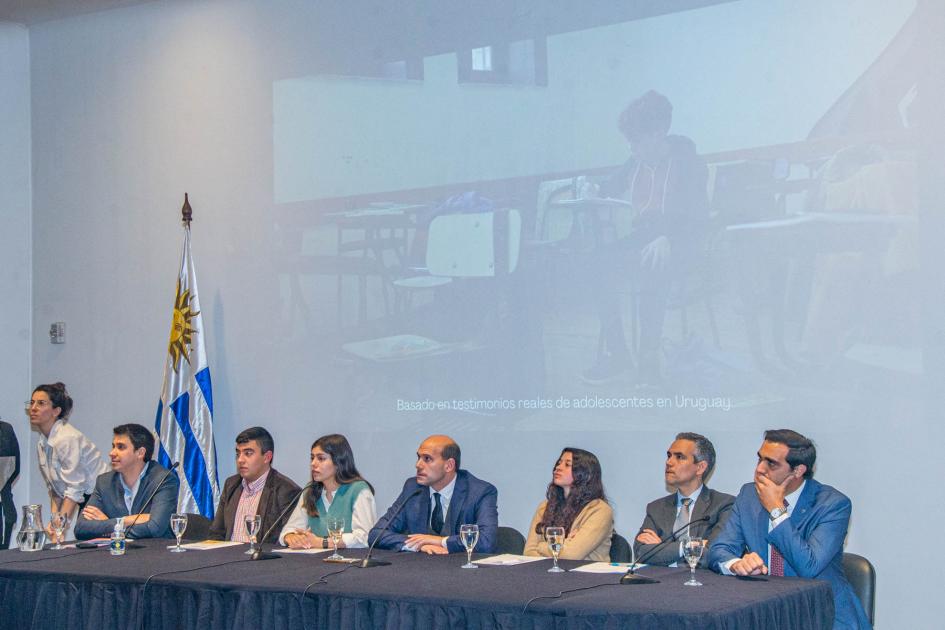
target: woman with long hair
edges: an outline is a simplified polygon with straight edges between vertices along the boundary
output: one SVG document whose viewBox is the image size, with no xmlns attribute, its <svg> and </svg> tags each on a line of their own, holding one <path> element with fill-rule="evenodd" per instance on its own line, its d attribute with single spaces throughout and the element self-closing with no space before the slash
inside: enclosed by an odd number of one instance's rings
<svg viewBox="0 0 945 630">
<path fill-rule="evenodd" d="M 546 500 L 539 505 L 531 522 L 524 551 L 525 555 L 551 557 L 551 551 L 543 536 L 546 527 L 564 527 L 565 539 L 559 554 L 560 559 L 608 561 L 613 531 L 613 512 L 604 493 L 600 463 L 594 454 L 578 448 L 565 447 L 553 468 L 553 478 L 547 489 Z"/>
<path fill-rule="evenodd" d="M 64 539 L 68 536 L 77 509 L 83 507 L 94 489 L 97 477 L 108 471 L 109 467 L 98 448 L 81 432 L 67 421 L 74 403 L 62 382 L 42 384 L 35 388 L 25 408 L 31 427 L 39 433 L 37 445 L 37 461 L 41 475 L 47 487 L 51 512 L 65 513 L 68 517 L 70 526 L 64 532 Z M 50 530 L 50 538 L 55 537 Z"/>
<path fill-rule="evenodd" d="M 377 519 L 373 487 L 358 472 L 351 447 L 344 435 L 331 434 L 320 437 L 312 444 L 310 460 L 312 485 L 303 492 L 295 509 L 283 528 L 279 538 L 280 543 L 294 549 L 311 548 L 329 548 L 328 519 L 335 517 L 344 519 L 344 533 L 338 548 L 367 547 L 368 534 Z"/>
</svg>

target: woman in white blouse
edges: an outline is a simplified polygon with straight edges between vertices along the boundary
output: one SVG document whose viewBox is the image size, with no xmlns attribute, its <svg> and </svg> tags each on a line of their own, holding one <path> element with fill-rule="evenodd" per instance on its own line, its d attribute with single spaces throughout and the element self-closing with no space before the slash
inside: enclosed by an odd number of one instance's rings
<svg viewBox="0 0 945 630">
<path fill-rule="evenodd" d="M 356 467 L 352 450 L 344 435 L 332 434 L 318 438 L 311 447 L 311 469 L 312 485 L 301 495 L 298 504 L 281 532 L 279 542 L 291 548 L 330 548 L 327 527 L 329 517 L 344 518 L 344 532 L 338 548 L 367 547 L 368 533 L 377 520 L 373 487 L 361 476 Z"/>
<path fill-rule="evenodd" d="M 31 426 L 41 434 L 37 444 L 38 465 L 49 494 L 51 512 L 61 512 L 68 515 L 70 524 L 74 522 L 74 515 L 78 507 L 83 506 L 94 489 L 97 477 L 110 469 L 98 448 L 82 433 L 67 421 L 73 402 L 62 382 L 36 386 L 26 407 Z"/>
</svg>

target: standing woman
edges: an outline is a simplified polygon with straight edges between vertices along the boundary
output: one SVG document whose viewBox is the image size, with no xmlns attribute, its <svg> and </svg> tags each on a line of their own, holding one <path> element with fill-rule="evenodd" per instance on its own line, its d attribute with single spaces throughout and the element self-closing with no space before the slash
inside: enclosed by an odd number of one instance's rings
<svg viewBox="0 0 945 630">
<path fill-rule="evenodd" d="M 48 489 L 51 511 L 69 514 L 70 525 L 74 523 L 76 508 L 84 505 L 94 489 L 97 476 L 110 470 L 98 448 L 82 433 L 67 421 L 74 404 L 62 382 L 37 386 L 25 408 L 32 426 L 40 435 L 37 445 L 39 469 Z"/>
<path fill-rule="evenodd" d="M 338 433 L 319 437 L 312 445 L 310 462 L 312 483 L 302 494 L 296 507 L 280 534 L 279 542 L 291 548 L 330 548 L 327 526 L 329 517 L 344 518 L 344 533 L 338 548 L 349 548 L 367 547 L 368 534 L 377 519 L 373 487 L 361 476 L 356 467 L 352 450 L 346 438 Z"/>
<path fill-rule="evenodd" d="M 553 468 L 553 478 L 547 489 L 546 498 L 538 507 L 531 523 L 524 551 L 525 555 L 551 557 L 551 552 L 543 534 L 547 527 L 564 527 L 565 539 L 559 554 L 560 559 L 608 561 L 613 531 L 613 511 L 607 501 L 603 490 L 601 468 L 597 457 L 592 453 L 581 449 L 565 447 Z"/>
</svg>

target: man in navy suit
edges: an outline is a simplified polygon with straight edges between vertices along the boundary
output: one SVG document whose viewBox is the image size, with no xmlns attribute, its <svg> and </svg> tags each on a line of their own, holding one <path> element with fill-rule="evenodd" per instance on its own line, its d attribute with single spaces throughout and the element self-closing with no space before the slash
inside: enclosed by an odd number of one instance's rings
<svg viewBox="0 0 945 630">
<path fill-rule="evenodd" d="M 842 566 L 843 546 L 851 513 L 851 501 L 837 490 L 812 479 L 817 449 L 809 439 L 792 430 L 766 430 L 754 476 L 754 482 L 743 486 L 736 500 L 730 517 L 709 551 L 709 566 L 720 573 L 739 576 L 770 575 L 797 576 L 828 581 L 832 588 L 835 607 L 834 628 L 867 629 L 871 627 L 861 604 L 844 574 Z"/>
<path fill-rule="evenodd" d="M 74 530 L 76 538 L 80 540 L 108 536 L 114 529 L 117 519 L 123 519 L 128 537 L 133 538 L 173 538 L 169 525 L 170 515 L 176 511 L 179 486 L 178 476 L 151 459 L 156 441 L 150 430 L 139 424 L 126 424 L 115 427 L 110 456 L 112 471 L 99 475 L 92 495 L 77 519 Z M 150 504 L 144 505 L 156 488 L 156 492 Z"/>
<path fill-rule="evenodd" d="M 368 541 L 372 543 L 377 539 L 376 547 L 393 550 L 421 551 L 430 554 L 443 554 L 465 551 L 458 535 L 461 524 L 478 524 L 480 534 L 476 551 L 490 553 L 496 550 L 498 520 L 496 487 L 460 469 L 461 452 L 458 444 L 447 435 L 433 435 L 424 440 L 417 451 L 416 476 L 407 480 L 399 497 L 372 529 Z"/>
</svg>

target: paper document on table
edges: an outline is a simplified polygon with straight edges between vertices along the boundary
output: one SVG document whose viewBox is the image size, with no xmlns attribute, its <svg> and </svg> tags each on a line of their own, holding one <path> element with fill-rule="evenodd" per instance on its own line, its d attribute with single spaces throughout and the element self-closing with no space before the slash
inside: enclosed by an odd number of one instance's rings
<svg viewBox="0 0 945 630">
<path fill-rule="evenodd" d="M 190 550 L 207 550 L 242 545 L 246 543 L 232 541 L 210 540 L 205 540 L 191 543 L 182 544 L 181 547 Z M 176 545 L 169 545 L 168 548 L 176 547 Z"/>
<path fill-rule="evenodd" d="M 500 554 L 493 556 L 473 561 L 476 564 L 491 566 L 510 566 L 549 559 L 544 557 L 527 556 L 512 554 Z"/>
<path fill-rule="evenodd" d="M 332 549 L 323 549 L 319 548 L 307 549 L 275 548 L 272 551 L 279 554 L 318 554 L 328 552 Z"/>
<path fill-rule="evenodd" d="M 595 562 L 569 570 L 573 572 L 580 572 L 604 574 L 613 573 L 626 573 L 633 565 L 630 563 Z M 637 570 L 647 565 L 636 565 Z"/>
</svg>

